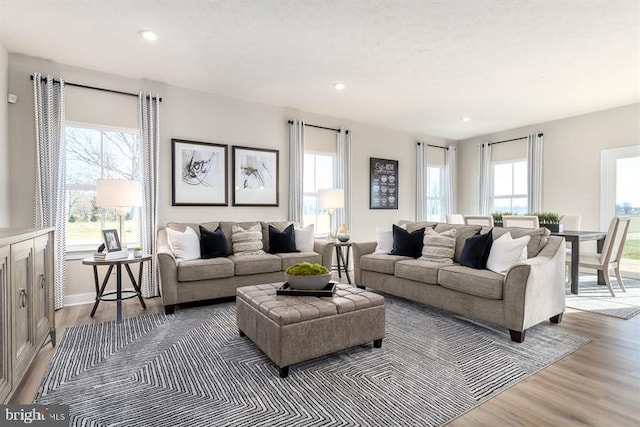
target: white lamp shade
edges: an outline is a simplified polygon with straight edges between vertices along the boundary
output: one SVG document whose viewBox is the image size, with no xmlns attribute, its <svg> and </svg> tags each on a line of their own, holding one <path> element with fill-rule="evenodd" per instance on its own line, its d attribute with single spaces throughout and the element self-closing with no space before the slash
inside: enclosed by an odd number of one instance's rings
<svg viewBox="0 0 640 427">
<path fill-rule="evenodd" d="M 320 189 L 318 192 L 318 207 L 321 209 L 333 209 L 344 208 L 344 190 L 332 188 L 333 189 Z"/>
<path fill-rule="evenodd" d="M 97 180 L 97 185 L 96 206 L 104 208 L 135 207 L 141 206 L 141 190 L 139 181 L 110 179 Z"/>
</svg>

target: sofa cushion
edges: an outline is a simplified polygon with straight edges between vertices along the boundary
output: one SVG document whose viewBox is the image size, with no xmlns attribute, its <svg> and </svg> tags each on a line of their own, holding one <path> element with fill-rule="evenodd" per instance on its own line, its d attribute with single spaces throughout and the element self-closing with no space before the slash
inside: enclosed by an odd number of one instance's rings
<svg viewBox="0 0 640 427">
<path fill-rule="evenodd" d="M 200 258 L 200 244 L 198 235 L 195 230 L 187 226 L 184 232 L 178 231 L 171 228 L 166 228 L 169 247 L 178 261 L 186 261 Z"/>
<path fill-rule="evenodd" d="M 294 224 L 291 224 L 281 231 L 272 225 L 268 225 L 269 233 L 269 244 L 268 253 L 276 254 L 279 253 L 290 253 L 299 252 L 296 248 Z"/>
<path fill-rule="evenodd" d="M 184 232 L 186 227 L 190 227 L 199 234 L 199 227 L 201 226 L 213 232 L 220 224 L 219 222 L 206 222 L 198 224 L 194 223 L 168 222 L 166 227 L 179 231 Z"/>
<path fill-rule="evenodd" d="M 478 234 L 481 231 L 482 227 L 478 225 L 447 224 L 439 223 L 435 226 L 434 230 L 439 233 L 442 233 L 449 230 L 454 229 L 456 230 L 456 240 L 454 256 L 453 258 L 454 262 L 460 262 L 460 257 L 465 243 L 468 238 Z"/>
<path fill-rule="evenodd" d="M 401 220 L 396 224 L 399 226 L 403 226 L 403 228 L 410 232 L 412 232 L 421 228 L 433 228 L 439 223 L 435 222 L 423 221 L 418 222 L 414 221 Z"/>
<path fill-rule="evenodd" d="M 261 254 L 257 255 L 232 255 L 227 258 L 231 260 L 235 263 L 235 275 L 239 276 L 255 274 L 281 271 L 282 262 L 280 257 L 272 254 Z"/>
<path fill-rule="evenodd" d="M 377 227 L 377 245 L 375 249 L 375 253 L 381 253 L 388 254 L 392 251 L 393 247 L 393 232 L 391 228 Z M 399 227 L 406 230 L 406 225 L 400 225 Z"/>
<path fill-rule="evenodd" d="M 314 251 L 314 224 L 311 224 L 303 228 L 294 228 L 295 236 L 295 243 L 296 249 L 302 252 L 310 252 Z"/>
<path fill-rule="evenodd" d="M 232 225 L 232 246 L 233 254 L 237 256 L 240 255 L 264 255 L 261 228 L 260 223 L 256 223 L 248 227 L 244 227 L 236 225 Z"/>
<path fill-rule="evenodd" d="M 392 255 L 407 256 L 413 258 L 417 258 L 421 256 L 424 233 L 424 227 L 411 232 L 409 232 L 394 224 L 392 228 L 393 230 L 393 248 L 390 254 Z"/>
<path fill-rule="evenodd" d="M 363 255 L 360 259 L 360 269 L 393 275 L 395 272 L 395 263 L 404 260 L 411 260 L 411 257 L 402 256 L 386 254 L 378 254 L 374 253 L 372 254 Z"/>
<path fill-rule="evenodd" d="M 230 277 L 234 276 L 234 263 L 227 258 L 213 258 L 209 259 L 201 259 L 179 262 L 177 270 L 178 281 L 182 282 L 204 280 Z"/>
<path fill-rule="evenodd" d="M 396 262 L 394 275 L 397 277 L 408 279 L 424 283 L 436 285 L 438 282 L 438 271 L 447 265 L 441 263 L 419 260 L 412 260 L 405 260 Z"/>
<path fill-rule="evenodd" d="M 206 259 L 220 257 L 226 257 L 228 249 L 227 247 L 226 238 L 219 225 L 213 232 L 203 226 L 199 226 L 200 236 L 200 248 L 201 258 Z"/>
<path fill-rule="evenodd" d="M 495 227 L 492 232 L 494 240 L 506 233 L 509 231 L 513 239 L 517 239 L 526 235 L 532 237 L 527 245 L 527 256 L 530 258 L 537 256 L 547 243 L 550 232 L 548 229 L 543 227 L 539 228 L 530 229 L 515 227 Z"/>
<path fill-rule="evenodd" d="M 307 262 L 322 264 L 322 255 L 313 251 L 309 252 L 278 253 L 276 256 L 280 257 L 282 261 L 281 270 L 283 271 L 297 263 L 305 261 Z"/>
<path fill-rule="evenodd" d="M 453 258 L 455 253 L 456 233 L 456 228 L 439 233 L 431 229 L 425 229 L 425 232 L 423 241 L 422 256 L 418 259 L 425 261 L 435 262 L 443 264 L 453 264 Z"/>
<path fill-rule="evenodd" d="M 257 223 L 257 221 L 247 222 L 238 222 L 220 221 L 219 225 L 223 232 L 227 240 L 228 250 L 228 255 L 233 255 L 232 234 L 233 234 L 232 229 L 234 225 L 239 226 L 245 229 L 247 229 Z M 206 227 L 212 229 L 216 229 L 215 228 Z M 201 224 L 204 226 L 206 224 Z"/>
<path fill-rule="evenodd" d="M 515 264 L 519 262 L 527 259 L 527 245 L 530 240 L 530 236 L 524 236 L 517 239 L 512 238 L 509 231 L 493 241 L 489 257 L 487 261 L 487 269 L 500 274 L 506 274 L 509 269 Z"/>
<path fill-rule="evenodd" d="M 468 238 L 465 243 L 460 259 L 460 263 L 461 265 L 477 269 L 485 269 L 488 258 L 490 254 L 491 246 L 493 241 L 491 233 L 487 233 Z"/>
<path fill-rule="evenodd" d="M 270 250 L 269 226 L 275 227 L 274 228 L 279 231 L 284 231 L 289 225 L 294 224 L 295 228 L 296 224 L 290 221 L 272 221 L 270 222 L 260 222 L 261 228 L 262 237 L 263 245 L 263 249 L 268 253 L 273 253 Z"/>
<path fill-rule="evenodd" d="M 500 300 L 503 298 L 503 285 L 505 276 L 488 270 L 483 270 L 475 269 L 463 266 L 446 266 L 439 269 L 438 280 L 438 284 L 449 289 L 489 299 Z"/>
</svg>

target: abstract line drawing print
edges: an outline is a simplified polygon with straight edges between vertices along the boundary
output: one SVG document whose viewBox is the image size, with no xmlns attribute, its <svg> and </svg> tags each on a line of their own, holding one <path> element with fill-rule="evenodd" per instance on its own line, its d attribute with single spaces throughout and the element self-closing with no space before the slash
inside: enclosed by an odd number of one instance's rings
<svg viewBox="0 0 640 427">
<path fill-rule="evenodd" d="M 268 162 L 269 158 L 264 156 L 256 155 L 246 155 L 243 160 L 240 167 L 242 178 L 242 189 L 258 189 L 273 188 L 274 176 L 274 171 L 270 170 Z"/>
<path fill-rule="evenodd" d="M 206 150 L 199 150 L 183 149 L 181 157 L 182 159 L 182 178 L 183 182 L 189 185 L 211 187 L 216 185 L 215 180 L 219 175 L 216 169 L 218 164 L 217 157 L 218 153 Z"/>
</svg>

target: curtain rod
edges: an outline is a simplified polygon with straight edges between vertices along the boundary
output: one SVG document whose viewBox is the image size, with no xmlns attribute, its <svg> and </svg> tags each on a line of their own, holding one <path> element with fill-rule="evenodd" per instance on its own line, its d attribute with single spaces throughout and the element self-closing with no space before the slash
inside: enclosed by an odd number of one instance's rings
<svg viewBox="0 0 640 427">
<path fill-rule="evenodd" d="M 528 139 L 528 136 L 524 137 L 521 137 L 507 140 L 492 142 L 487 145 L 492 145 L 497 144 L 511 142 L 526 139 Z M 544 133 L 540 133 L 536 136 L 541 137 L 542 137 Z"/>
<path fill-rule="evenodd" d="M 450 147 L 448 146 L 440 146 L 426 143 L 418 142 L 416 143 L 419 145 L 424 144 L 425 146 L 435 148 L 440 148 L 445 150 L 449 150 Z"/>
<path fill-rule="evenodd" d="M 138 97 L 138 94 L 127 92 L 110 89 L 80 84 L 65 81 L 65 85 L 101 91 L 118 94 L 131 96 Z M 55 83 L 59 83 L 59 80 L 54 79 L 53 82 Z M 30 77 L 32 81 L 35 76 L 31 75 Z M 46 80 L 45 78 L 41 77 L 41 80 Z M 162 98 L 159 98 L 159 101 L 162 102 Z"/>
<path fill-rule="evenodd" d="M 310 127 L 322 129 L 329 130 L 337 132 L 340 132 L 340 129 L 333 128 L 316 125 L 315 125 L 304 123 L 305 128 L 306 127 Z M 292 119 L 287 122 L 291 125 L 294 123 Z M 347 130 L 344 132 L 348 134 L 350 132 Z"/>
</svg>

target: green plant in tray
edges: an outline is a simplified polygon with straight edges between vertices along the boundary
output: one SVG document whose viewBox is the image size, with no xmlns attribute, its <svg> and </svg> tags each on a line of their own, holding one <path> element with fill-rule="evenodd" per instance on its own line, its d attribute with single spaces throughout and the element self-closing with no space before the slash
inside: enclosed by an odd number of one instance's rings
<svg viewBox="0 0 640 427">
<path fill-rule="evenodd" d="M 304 262 L 300 262 L 286 269 L 285 273 L 289 275 L 309 276 L 329 274 L 329 270 L 324 266 L 320 264 L 314 263 Z"/>
</svg>

